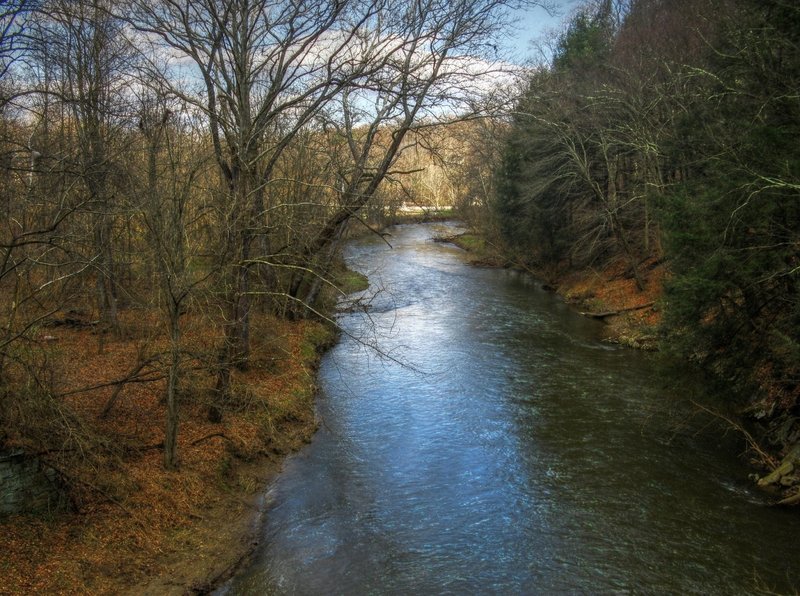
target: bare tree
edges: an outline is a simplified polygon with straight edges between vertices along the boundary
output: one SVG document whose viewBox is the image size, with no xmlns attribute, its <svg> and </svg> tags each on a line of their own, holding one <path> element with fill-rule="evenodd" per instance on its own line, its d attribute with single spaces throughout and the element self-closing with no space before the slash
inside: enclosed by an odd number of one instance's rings
<svg viewBox="0 0 800 596">
<path fill-rule="evenodd" d="M 195 2 L 130 0 L 126 18 L 151 46 L 150 58 L 155 66 L 168 53 L 177 60 L 169 85 L 172 93 L 203 115 L 208 127 L 225 196 L 224 259 L 229 263 L 223 289 L 226 305 L 226 338 L 219 357 L 218 394 L 228 395 L 231 366 L 246 367 L 249 356 L 249 324 L 253 289 L 251 271 L 274 261 L 273 256 L 286 248 L 272 243 L 270 210 L 265 203 L 265 193 L 281 156 L 295 138 L 321 111 L 337 99 L 336 122 L 348 138 L 361 123 L 353 118 L 365 101 L 374 103 L 364 142 L 348 144 L 354 168 L 342 181 L 342 206 L 328 218 L 302 251 L 299 267 L 329 246 L 343 224 L 372 198 L 403 145 L 403 137 L 415 121 L 451 100 L 466 103 L 471 90 L 463 82 L 471 78 L 467 61 L 450 63 L 459 54 L 474 55 L 502 24 L 502 16 L 509 3 L 499 0 L 464 0 L 446 5 L 428 0 L 409 3 L 396 0 L 355 0 L 308 2 L 238 0 L 231 2 L 204 0 Z M 373 141 L 378 130 L 391 123 L 394 133 L 382 157 L 375 156 Z M 177 82 L 178 67 L 189 73 L 183 86 Z M 298 297 L 299 285 L 294 281 L 289 295 Z M 219 418 L 219 412 L 212 409 L 211 418 Z"/>
<path fill-rule="evenodd" d="M 191 64 L 193 81 L 187 88 L 171 83 L 172 92 L 203 115 L 209 127 L 214 153 L 224 188 L 225 229 L 224 256 L 229 265 L 223 289 L 227 305 L 226 338 L 220 354 L 219 394 L 228 395 L 231 365 L 248 366 L 252 251 L 268 223 L 264 206 L 264 189 L 282 152 L 318 109 L 347 83 L 358 61 L 346 52 L 350 42 L 363 21 L 375 15 L 373 10 L 352 20 L 348 3 L 307 3 L 206 0 L 190 3 L 165 0 L 153 3 L 135 1 L 131 3 L 132 25 L 154 41 L 154 61 L 159 59 L 158 51 L 167 48 Z M 211 418 L 218 418 L 220 413 L 212 409 Z"/>
<path fill-rule="evenodd" d="M 181 318 L 186 312 L 195 288 L 207 280 L 211 272 L 196 268 L 193 275 L 191 267 L 196 246 L 189 241 L 191 226 L 196 227 L 202 218 L 202 208 L 194 198 L 198 177 L 202 172 L 206 160 L 196 152 L 202 141 L 186 125 L 178 106 L 171 105 L 163 94 L 147 92 L 142 99 L 139 125 L 144 147 L 144 198 L 142 202 L 142 214 L 147 229 L 159 287 L 160 303 L 168 333 L 166 408 L 164 451 L 164 464 L 168 469 L 177 466 L 177 441 L 179 421 L 179 387 L 184 356 Z"/>
<path fill-rule="evenodd" d="M 71 166 L 86 197 L 87 212 L 93 240 L 92 252 L 85 257 L 95 274 L 97 306 L 104 329 L 116 332 L 118 328 L 118 301 L 120 288 L 118 283 L 113 234 L 119 191 L 115 186 L 115 178 L 119 178 L 120 156 L 123 150 L 124 130 L 131 123 L 126 95 L 130 79 L 128 73 L 131 66 L 131 49 L 121 30 L 121 24 L 108 11 L 109 3 L 105 0 L 52 0 L 44 6 L 35 23 L 36 50 L 34 55 L 40 68 L 48 72 L 36 91 L 59 102 L 67 109 L 64 116 L 74 137 L 75 149 Z M 41 118 L 48 118 L 45 107 Z"/>
<path fill-rule="evenodd" d="M 377 66 L 336 98 L 337 108 L 326 125 L 345 141 L 347 164 L 340 172 L 337 184 L 338 206 L 302 246 L 289 294 L 292 299 L 307 302 L 315 297 L 314 289 L 318 284 L 308 279 L 316 275 L 314 262 L 319 256 L 324 260 L 346 224 L 375 197 L 383 180 L 405 173 L 394 168 L 403 151 L 417 144 L 419 137 L 408 138 L 410 132 L 498 113 L 505 100 L 493 93 L 492 78 L 509 76 L 508 66 L 494 60 L 494 37 L 505 27 L 504 15 L 509 3 L 499 0 L 478 0 L 443 4 L 431 1 L 388 3 L 385 17 L 370 31 L 371 38 L 396 40 Z M 310 284 L 310 292 L 303 294 L 303 284 Z"/>
<path fill-rule="evenodd" d="M 0 7 L 0 109 L 9 101 L 10 97 L 9 89 L 5 88 L 6 79 L 13 65 L 20 57 L 22 52 L 24 33 L 24 16 L 32 7 L 34 3 L 32 0 L 6 0 Z"/>
</svg>

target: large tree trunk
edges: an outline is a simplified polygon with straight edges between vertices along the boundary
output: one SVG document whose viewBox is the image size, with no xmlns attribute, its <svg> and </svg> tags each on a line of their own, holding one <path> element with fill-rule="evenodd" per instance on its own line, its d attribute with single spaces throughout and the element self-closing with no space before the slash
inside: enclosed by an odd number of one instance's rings
<svg viewBox="0 0 800 596">
<path fill-rule="evenodd" d="M 256 184 L 247 184 L 241 175 L 231 179 L 233 194 L 247 214 L 243 222 L 232 222 L 239 245 L 237 258 L 234 263 L 226 299 L 227 309 L 224 339 L 219 351 L 215 403 L 211 404 L 208 415 L 209 421 L 220 422 L 225 403 L 230 399 L 232 367 L 244 371 L 249 367 L 252 299 L 251 293 L 252 259 L 251 251 L 259 224 L 258 219 L 261 210 L 260 191 L 256 190 L 251 198 L 249 189 Z"/>
</svg>

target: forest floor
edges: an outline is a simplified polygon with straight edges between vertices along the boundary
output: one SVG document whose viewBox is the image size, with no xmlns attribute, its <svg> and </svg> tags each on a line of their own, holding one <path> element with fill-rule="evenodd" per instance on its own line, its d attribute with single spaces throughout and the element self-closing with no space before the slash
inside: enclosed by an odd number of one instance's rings
<svg viewBox="0 0 800 596">
<path fill-rule="evenodd" d="M 214 376 L 200 366 L 188 373 L 181 386 L 181 421 L 178 444 L 179 468 L 171 472 L 162 465 L 165 415 L 163 379 L 124 385 L 107 416 L 101 414 L 112 397 L 114 385 L 88 390 L 78 390 L 124 378 L 142 355 L 164 349 L 156 311 L 122 312 L 122 334 L 116 338 L 106 337 L 89 327 L 60 326 L 44 329 L 49 367 L 58 377 L 59 397 L 39 406 L 39 411 L 57 409 L 63 423 L 56 430 L 42 427 L 63 449 L 39 456 L 68 482 L 70 511 L 0 519 L 3 547 L 0 551 L 0 594 L 167 594 L 202 593 L 231 574 L 256 543 L 265 490 L 285 456 L 309 441 L 317 426 L 314 407 L 315 370 L 321 350 L 335 338 L 330 327 L 311 321 L 289 322 L 262 314 L 253 320 L 253 362 L 247 371 L 234 374 L 236 402 L 226 409 L 222 423 L 207 422 L 208 400 L 214 389 Z M 185 348 L 196 353 L 212 353 L 223 332 L 204 318 L 185 315 Z M 37 417 L 34 410 L 20 420 L 27 432 L 6 436 L 6 446 L 31 449 L 30 438 L 36 434 Z"/>
<path fill-rule="evenodd" d="M 605 337 L 607 341 L 618 343 L 637 349 L 657 350 L 657 332 L 661 315 L 658 303 L 663 291 L 664 267 L 654 262 L 643 263 L 641 269 L 646 272 L 643 289 L 638 289 L 627 262 L 614 261 L 599 269 L 589 268 L 552 277 L 548 284 L 570 304 L 574 304 L 583 315 L 602 320 L 605 324 Z"/>
<path fill-rule="evenodd" d="M 639 270 L 644 282 L 644 289 L 639 289 L 627 263 L 622 260 L 613 261 L 600 268 L 588 268 L 577 270 L 548 271 L 530 268 L 507 257 L 502 249 L 491 244 L 482 235 L 469 232 L 439 240 L 450 242 L 466 250 L 472 263 L 479 266 L 518 268 L 527 271 L 544 282 L 545 287 L 555 292 L 584 315 L 601 320 L 605 323 L 605 341 L 622 344 L 633 348 L 651 350 L 657 349 L 657 330 L 661 316 L 658 301 L 662 294 L 665 269 L 663 265 L 653 260 L 639 264 Z"/>
</svg>

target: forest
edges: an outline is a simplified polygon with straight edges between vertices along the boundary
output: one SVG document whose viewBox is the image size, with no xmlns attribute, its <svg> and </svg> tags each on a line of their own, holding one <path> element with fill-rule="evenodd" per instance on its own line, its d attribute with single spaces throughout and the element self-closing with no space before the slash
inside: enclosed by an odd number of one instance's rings
<svg viewBox="0 0 800 596">
<path fill-rule="evenodd" d="M 235 372 L 248 369 L 252 353 L 251 317 L 258 313 L 289 320 L 327 318 L 317 307 L 322 290 L 335 287 L 329 271 L 345 228 L 363 212 L 380 218 L 413 197 L 408 185 L 425 168 L 402 154 L 432 152 L 430 136 L 439 124 L 495 114 L 503 101 L 480 100 L 480 81 L 504 68 L 486 55 L 505 3 L 490 1 L 447 7 L 432 3 L 410 6 L 381 2 L 311 4 L 236 2 L 107 3 L 101 2 L 6 2 L 3 15 L 2 152 L 3 199 L 2 288 L 4 303 L 0 377 L 5 388 L 25 385 L 25 400 L 6 393 L 2 412 L 17 439 L 29 435 L 23 426 L 29 402 L 47 409 L 62 391 L 48 355 L 48 330 L 60 326 L 90 329 L 100 353 L 128 332 L 125 317 L 154 317 L 149 328 L 157 345 L 140 348 L 127 376 L 109 383 L 116 388 L 161 377 L 166 380 L 164 464 L 175 467 L 179 388 L 185 371 L 204 369 L 215 377 L 212 395 L 204 404 L 210 421 L 219 423 L 232 396 Z M 197 315 L 222 335 L 218 344 L 199 351 L 184 346 L 185 322 Z M 101 413 L 110 416 L 116 392 Z"/>
<path fill-rule="evenodd" d="M 338 253 L 348 236 L 376 233 L 408 205 L 450 208 L 507 261 L 557 284 L 575 272 L 611 271 L 630 282 L 636 303 L 654 304 L 658 317 L 648 322 L 661 350 L 691 361 L 726 384 L 738 409 L 760 424 L 763 459 L 773 468 L 800 439 L 800 146 L 800 6 L 791 0 L 597 0 L 574 9 L 537 63 L 521 68 L 504 60 L 496 45 L 518 3 L 504 0 L 346 0 L 326 2 L 232 0 L 7 0 L 0 13 L 0 454 L 33 456 L 60 490 L 35 517 L 13 517 L 4 525 L 14 563 L 4 563 L 9 590 L 114 591 L 165 571 L 159 555 L 181 548 L 212 559 L 206 528 L 225 520 L 232 492 L 256 494 L 266 479 L 243 464 L 280 458 L 308 440 L 314 429 L 314 370 L 320 352 L 335 339 L 335 302 L 364 282 L 344 269 Z M 209 562 L 203 575 L 226 574 Z M 64 549 L 79 554 L 66 566 Z"/>
<path fill-rule="evenodd" d="M 532 71 L 513 113 L 498 170 L 496 199 L 493 206 L 501 234 L 523 260 L 557 278 L 573 270 L 598 269 L 617 263 L 641 294 L 664 276 L 658 333 L 661 348 L 693 361 L 728 384 L 734 403 L 762 423 L 769 442 L 786 448 L 800 440 L 798 400 L 800 393 L 800 286 L 800 150 L 797 143 L 800 119 L 800 6 L 791 1 L 640 1 L 627 3 L 597 2 L 580 9 L 554 43 L 552 62 Z"/>
<path fill-rule="evenodd" d="M 497 88 L 512 69 L 498 58 L 494 37 L 506 26 L 510 4 L 504 0 L 459 1 L 350 0 L 326 2 L 179 0 L 11 0 L 0 7 L 0 453 L 8 469 L 40 469 L 59 492 L 30 499 L 4 480 L 2 512 L 47 514 L 6 524 L 5 580 L 13 591 L 62 588 L 68 591 L 112 591 L 163 570 L 166 543 L 206 562 L 186 573 L 216 573 L 210 536 L 236 509 L 246 525 L 251 517 L 231 495 L 260 493 L 264 473 L 246 473 L 240 462 L 278 460 L 310 438 L 314 428 L 314 367 L 319 352 L 332 338 L 331 304 L 364 280 L 343 271 L 336 254 L 343 237 L 382 222 L 413 198 L 412 185 L 438 185 L 437 175 L 427 176 L 419 162 L 434 153 L 440 125 L 497 116 L 510 97 Z M 85 573 L 100 560 L 107 573 Z"/>
</svg>

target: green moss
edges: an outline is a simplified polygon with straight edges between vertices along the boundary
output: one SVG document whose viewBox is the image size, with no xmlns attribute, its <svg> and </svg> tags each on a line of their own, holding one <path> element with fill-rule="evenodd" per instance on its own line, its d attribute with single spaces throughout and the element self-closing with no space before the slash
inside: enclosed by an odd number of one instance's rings
<svg viewBox="0 0 800 596">
<path fill-rule="evenodd" d="M 348 294 L 365 290 L 368 288 L 369 284 L 368 278 L 366 276 L 359 272 L 348 269 L 345 269 L 336 275 L 336 285 L 343 293 Z"/>
<path fill-rule="evenodd" d="M 342 296 L 365 290 L 369 287 L 369 282 L 367 277 L 361 273 L 348 268 L 342 259 L 337 259 L 332 268 L 328 273 L 328 278 L 331 282 L 325 284 L 320 295 L 316 308 L 318 312 L 327 313 L 331 313 L 335 311 L 338 302 Z"/>
<path fill-rule="evenodd" d="M 486 251 L 486 243 L 484 238 L 476 234 L 468 233 L 460 235 L 454 239 L 454 243 L 470 252 L 482 253 Z"/>
<path fill-rule="evenodd" d="M 446 239 L 463 249 L 470 254 L 469 260 L 475 264 L 502 267 L 509 265 L 509 258 L 500 251 L 498 247 L 489 242 L 483 234 L 470 232 L 468 232 Z"/>
<path fill-rule="evenodd" d="M 330 347 L 335 339 L 335 333 L 331 326 L 322 323 L 318 323 L 313 325 L 309 325 L 306 330 L 304 337 L 304 343 L 312 345 L 317 354 L 322 350 L 328 347 Z"/>
</svg>

